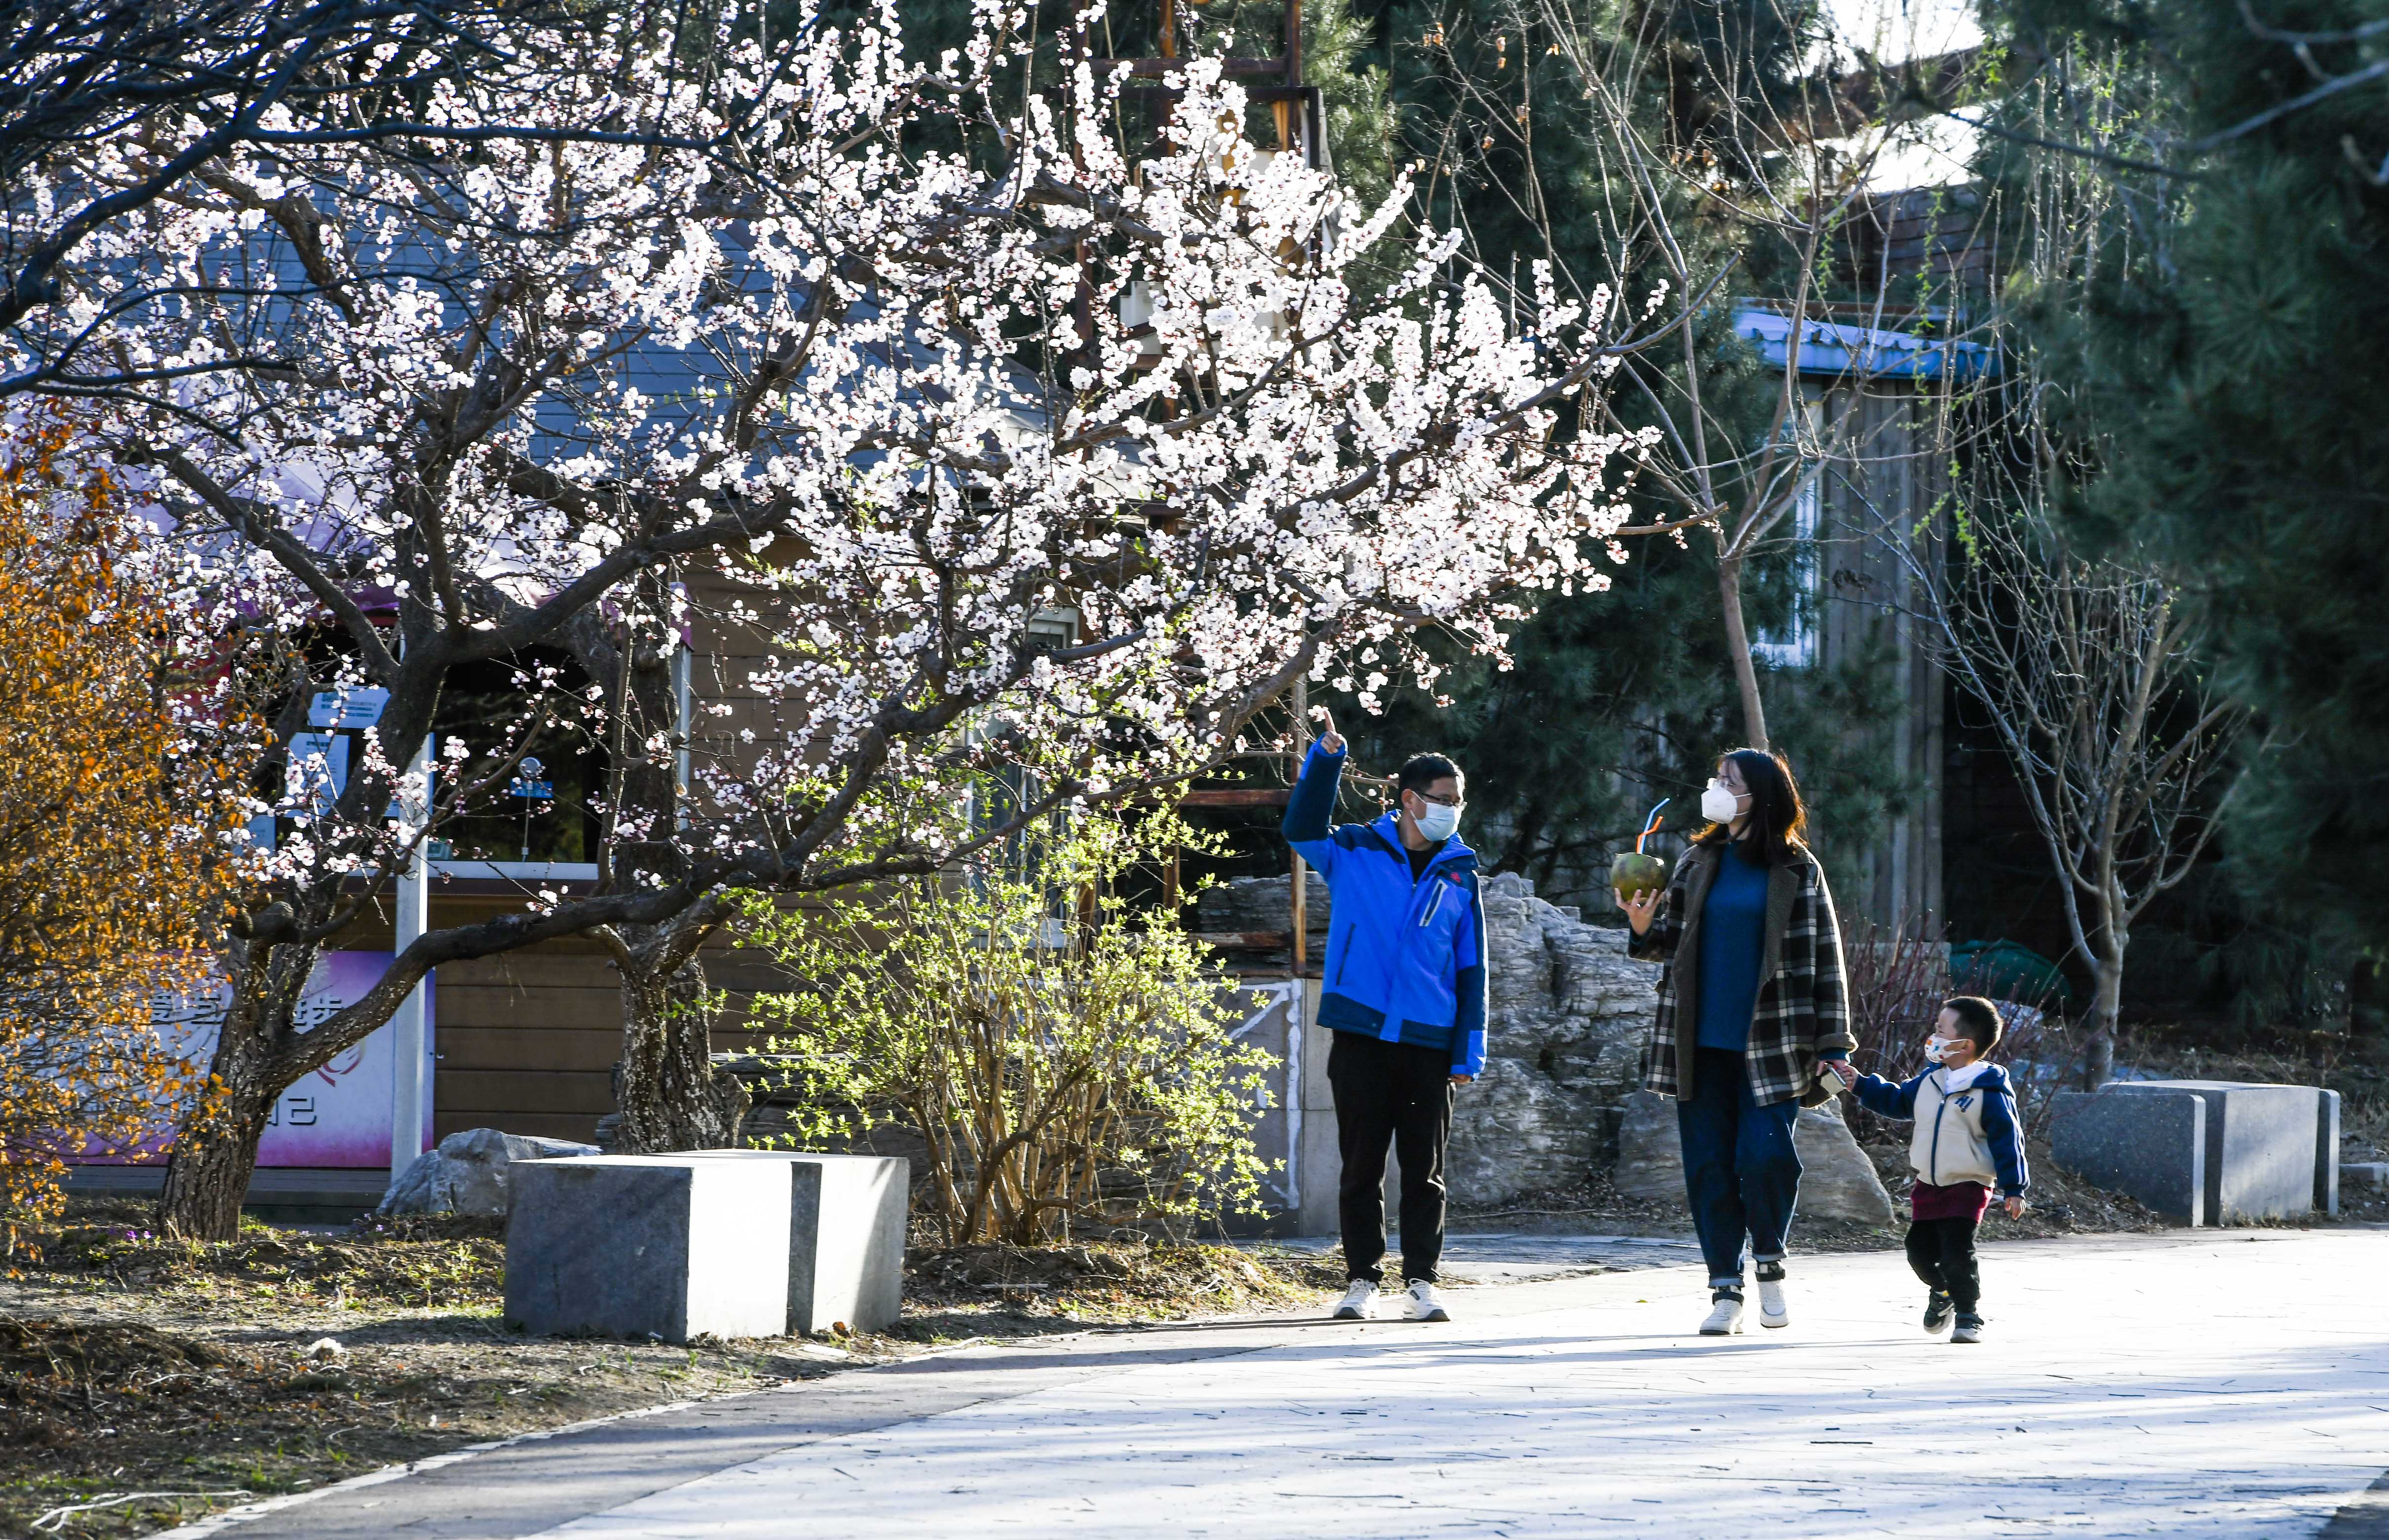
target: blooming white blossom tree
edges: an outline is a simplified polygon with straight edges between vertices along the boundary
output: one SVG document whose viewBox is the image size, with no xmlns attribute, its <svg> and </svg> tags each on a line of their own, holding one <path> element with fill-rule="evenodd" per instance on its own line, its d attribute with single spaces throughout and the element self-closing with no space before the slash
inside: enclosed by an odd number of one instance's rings
<svg viewBox="0 0 2389 1540">
<path fill-rule="evenodd" d="M 1127 798 L 1222 761 L 1263 706 L 1305 675 L 1374 692 L 1401 673 L 1433 680 L 1412 634 L 1434 625 L 1493 652 L 1538 590 L 1603 585 L 1627 514 L 1612 469 L 1632 446 L 1593 432 L 1580 408 L 1619 356 L 1683 323 L 1541 298 L 1523 331 L 1437 233 L 1409 224 L 1406 183 L 1378 210 L 1351 208 L 1332 176 L 1246 141 L 1242 89 L 1192 60 L 1165 141 L 1134 154 L 1111 112 L 1118 82 L 1080 57 L 1056 93 L 1020 88 L 1026 11 L 982 0 L 968 45 L 928 63 L 907 58 L 892 2 L 843 29 L 816 14 L 770 45 L 730 14 L 705 59 L 603 15 L 556 22 L 479 73 L 437 81 L 407 134 L 268 112 L 247 151 L 209 161 L 173 196 L 93 233 L 76 292 L 111 350 L 169 383 L 121 389 L 107 432 L 117 458 L 151 475 L 180 588 L 205 595 L 239 663 L 278 644 L 299 694 L 339 683 L 390 691 L 377 735 L 336 797 L 294 776 L 286 823 L 224 944 L 233 993 L 206 1101 L 174 1146 L 165 1218 L 190 1234 L 228 1233 L 264 1121 L 282 1088 L 379 1026 L 430 968 L 571 933 L 607 935 L 646 1012 L 738 889 L 806 892 L 939 868 L 1061 803 Z M 441 824 L 505 787 L 544 718 L 568 706 L 614 749 L 597 888 L 416 939 L 368 995 L 302 1033 L 290 1013 L 316 952 L 353 916 L 361 873 L 390 870 Z M 695 592 L 718 594 L 774 654 L 745 684 L 764 731 L 683 784 L 658 678 Z M 572 700 L 526 668 L 522 730 L 492 754 L 453 742 L 434 789 L 404 769 L 456 668 L 570 647 L 595 682 Z M 1030 790 L 997 819 L 955 820 L 954 806 L 998 771 Z M 109 318 L 109 294 L 166 272 L 180 299 Z M 705 1075 L 696 1063 L 626 1053 L 625 1074 Z M 1373 292 L 1352 278 L 1364 256 L 1399 275 Z M 272 367 L 194 368 L 253 352 Z"/>
</svg>

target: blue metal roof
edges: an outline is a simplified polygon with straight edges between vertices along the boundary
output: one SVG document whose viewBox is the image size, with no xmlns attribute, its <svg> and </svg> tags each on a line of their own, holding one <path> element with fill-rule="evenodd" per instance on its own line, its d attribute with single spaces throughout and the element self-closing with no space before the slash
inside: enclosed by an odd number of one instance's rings
<svg viewBox="0 0 2389 1540">
<path fill-rule="evenodd" d="M 1998 351 L 1988 344 L 1918 337 L 1909 333 L 1810 320 L 1802 324 L 1798 372 L 1805 376 L 1862 376 L 1880 379 L 1972 379 L 1998 375 L 1999 369 Z M 1746 305 L 1737 309 L 1734 319 L 1735 334 L 1753 342 L 1765 361 L 1781 367 L 1789 353 L 1793 319 L 1774 312 Z"/>
</svg>

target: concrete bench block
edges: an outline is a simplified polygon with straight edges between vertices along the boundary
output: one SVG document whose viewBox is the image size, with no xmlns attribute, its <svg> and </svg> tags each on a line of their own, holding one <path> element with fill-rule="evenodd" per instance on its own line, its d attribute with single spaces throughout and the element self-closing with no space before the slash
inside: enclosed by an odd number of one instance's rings
<svg viewBox="0 0 2389 1540">
<path fill-rule="evenodd" d="M 2120 1082 L 2102 1088 L 2100 1094 L 2134 1095 L 2197 1094 L 2206 1101 L 2204 1223 L 2219 1224 L 2303 1216 L 2315 1211 L 2318 1182 L 2319 1101 L 2316 1087 L 2202 1080 Z"/>
<path fill-rule="evenodd" d="M 2178 1090 L 2123 1096 L 2110 1088 L 2098 1092 L 2059 1092 L 2052 1098 L 2050 1128 L 2052 1159 L 2096 1186 L 2125 1193 L 2175 1224 L 2195 1227 L 2205 1217 L 2208 1103 L 2200 1094 Z"/>
<path fill-rule="evenodd" d="M 786 1330 L 790 1333 L 814 1333 L 840 1322 L 857 1330 L 877 1331 L 895 1325 L 901 1316 L 909 1204 L 910 1164 L 905 1158 L 762 1151 L 692 1152 L 689 1158 L 728 1163 L 774 1163 L 786 1166 L 790 1177 Z"/>
<path fill-rule="evenodd" d="M 777 1336 L 787 1330 L 792 1164 L 783 1161 L 738 1161 L 677 1154 L 636 1156 L 606 1155 L 517 1162 L 508 1170 L 513 1197 L 506 1235 L 505 1317 L 536 1335 L 655 1336 L 678 1344 L 703 1334 L 723 1339 Z"/>
<path fill-rule="evenodd" d="M 2339 1168 L 2345 1180 L 2351 1185 L 2374 1192 L 2389 1190 L 2389 1163 L 2380 1162 L 2348 1163 Z"/>
<path fill-rule="evenodd" d="M 2314 1177 L 2315 1182 L 2314 1207 L 2327 1215 L 2336 1216 L 2340 1211 L 2341 1093 L 2319 1088 Z"/>
</svg>

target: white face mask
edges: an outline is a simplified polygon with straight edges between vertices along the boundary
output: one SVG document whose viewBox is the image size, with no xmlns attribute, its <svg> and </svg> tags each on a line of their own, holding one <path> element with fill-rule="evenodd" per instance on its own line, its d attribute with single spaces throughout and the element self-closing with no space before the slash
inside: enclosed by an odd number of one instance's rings
<svg viewBox="0 0 2389 1540">
<path fill-rule="evenodd" d="M 1719 782 L 1711 781 L 1703 792 L 1700 803 L 1700 809 L 1704 817 L 1715 823 L 1729 823 L 1739 814 L 1739 800 L 1736 795 Z"/>
<path fill-rule="evenodd" d="M 1937 1064 L 1944 1063 L 1948 1049 L 1955 1040 L 1937 1036 L 1930 1037 L 1924 1046 L 1924 1056 L 1928 1063 Z"/>
<path fill-rule="evenodd" d="M 1415 821 L 1421 836 L 1431 843 L 1438 843 L 1450 837 L 1458 828 L 1462 808 L 1425 800 L 1424 812 L 1415 816 Z"/>
</svg>

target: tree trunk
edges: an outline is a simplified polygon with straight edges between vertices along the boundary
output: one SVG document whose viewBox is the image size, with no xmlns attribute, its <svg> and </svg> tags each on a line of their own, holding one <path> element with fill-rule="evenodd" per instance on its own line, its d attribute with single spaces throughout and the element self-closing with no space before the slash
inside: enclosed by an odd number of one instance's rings
<svg viewBox="0 0 2389 1540">
<path fill-rule="evenodd" d="M 2114 1078 L 2114 1035 L 2119 1010 L 2124 961 L 2122 942 L 2110 939 L 2102 948 L 2102 956 L 2096 961 L 2094 991 L 2089 1034 L 2084 1045 L 2083 1086 L 2086 1090 L 2097 1090 Z"/>
<path fill-rule="evenodd" d="M 710 1064 L 710 1014 L 705 1003 L 705 979 L 694 959 L 669 974 L 628 966 L 620 968 L 625 1035 L 617 1098 L 620 1119 L 615 1150 L 623 1154 L 736 1147 L 748 1101 L 747 1093 L 734 1076 L 714 1074 Z"/>
<path fill-rule="evenodd" d="M 1744 556 L 1720 553 L 1718 578 L 1726 637 L 1735 673 L 1748 746 L 1763 749 L 1769 747 L 1766 719 L 1742 602 L 1742 577 Z"/>
<path fill-rule="evenodd" d="M 160 1229 L 190 1240 L 224 1241 L 235 1239 L 262 1137 L 283 1088 L 273 1075 L 277 970 L 262 961 L 233 970 L 234 989 L 210 1064 L 209 1085 L 173 1139 L 158 1210 Z"/>
</svg>

